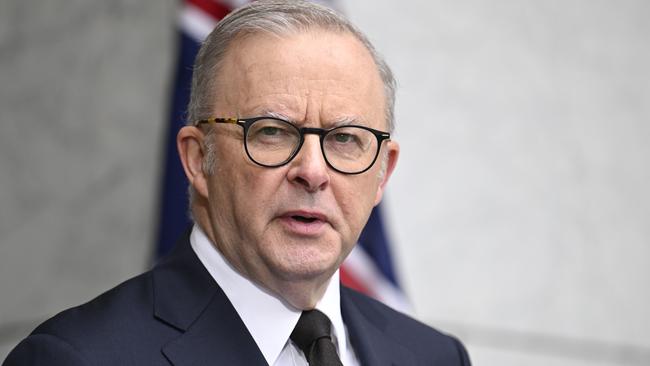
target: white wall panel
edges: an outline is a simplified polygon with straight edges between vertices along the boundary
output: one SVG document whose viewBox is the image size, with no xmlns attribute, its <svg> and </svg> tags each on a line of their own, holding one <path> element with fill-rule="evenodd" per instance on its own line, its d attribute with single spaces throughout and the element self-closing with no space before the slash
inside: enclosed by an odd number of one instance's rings
<svg viewBox="0 0 650 366">
<path fill-rule="evenodd" d="M 611 363 L 647 364 L 650 360 L 650 244 L 650 195 L 645 188 L 650 180 L 650 106 L 650 63 L 648 3 L 637 1 L 521 1 L 415 1 L 398 3 L 386 1 L 357 1 L 345 3 L 350 16 L 367 31 L 393 67 L 400 84 L 397 109 L 398 140 L 402 143 L 401 159 L 388 192 L 389 215 L 405 284 L 413 298 L 419 318 L 463 332 L 478 364 L 535 364 L 505 353 L 522 348 L 494 338 L 518 338 L 530 352 L 539 338 L 554 340 L 540 352 L 552 358 L 562 354 L 563 339 L 574 356 L 564 361 L 539 361 L 543 364 L 576 365 L 591 362 L 590 345 L 611 346 L 613 350 L 603 357 Z M 617 350 L 628 350 L 635 355 L 628 359 Z M 493 352 L 480 351 L 487 345 Z"/>
</svg>

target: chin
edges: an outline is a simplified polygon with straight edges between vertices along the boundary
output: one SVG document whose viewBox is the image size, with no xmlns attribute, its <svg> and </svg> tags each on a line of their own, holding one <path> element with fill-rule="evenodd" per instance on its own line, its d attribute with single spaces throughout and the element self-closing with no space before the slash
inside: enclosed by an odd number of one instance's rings
<svg viewBox="0 0 650 366">
<path fill-rule="evenodd" d="M 285 281 L 308 281 L 329 278 L 338 268 L 342 260 L 337 256 L 323 256 L 321 252 L 318 257 L 302 257 L 284 258 L 280 261 L 275 263 L 273 267 L 278 277 Z"/>
<path fill-rule="evenodd" d="M 265 261 L 267 266 L 276 277 L 286 281 L 303 281 L 328 279 L 338 268 L 348 253 L 345 248 L 342 242 L 336 238 L 331 237 L 312 240 L 297 239 L 289 237 L 285 237 L 281 240 L 274 243 L 268 243 L 266 249 Z"/>
</svg>

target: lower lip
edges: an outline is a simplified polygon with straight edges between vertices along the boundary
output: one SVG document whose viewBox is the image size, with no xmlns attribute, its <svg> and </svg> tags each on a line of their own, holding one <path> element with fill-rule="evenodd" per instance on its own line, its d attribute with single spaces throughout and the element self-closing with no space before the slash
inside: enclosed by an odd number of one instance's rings
<svg viewBox="0 0 650 366">
<path fill-rule="evenodd" d="M 283 224 L 291 233 L 304 236 L 315 236 L 321 234 L 327 222 L 319 220 L 316 220 L 312 222 L 304 222 L 296 220 L 291 217 L 281 217 L 280 220 Z"/>
</svg>

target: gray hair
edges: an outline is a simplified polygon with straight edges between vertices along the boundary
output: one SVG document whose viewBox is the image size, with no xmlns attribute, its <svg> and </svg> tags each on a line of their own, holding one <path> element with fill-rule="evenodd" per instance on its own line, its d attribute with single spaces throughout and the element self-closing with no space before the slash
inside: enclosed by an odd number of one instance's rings
<svg viewBox="0 0 650 366">
<path fill-rule="evenodd" d="M 258 0 L 236 10 L 221 20 L 202 45 L 195 60 L 190 101 L 188 107 L 188 125 L 197 120 L 212 117 L 214 96 L 218 92 L 217 81 L 220 67 L 231 44 L 237 37 L 260 33 L 284 36 L 317 28 L 329 31 L 350 33 L 362 43 L 369 52 L 377 67 L 384 85 L 386 122 L 389 132 L 394 131 L 394 110 L 396 82 L 390 68 L 365 35 L 345 18 L 327 7 L 301 0 Z"/>
</svg>

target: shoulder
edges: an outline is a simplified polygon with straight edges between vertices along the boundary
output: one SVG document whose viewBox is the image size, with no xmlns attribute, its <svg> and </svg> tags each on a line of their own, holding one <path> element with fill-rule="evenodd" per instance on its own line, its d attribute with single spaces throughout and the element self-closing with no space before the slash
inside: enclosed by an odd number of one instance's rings
<svg viewBox="0 0 650 366">
<path fill-rule="evenodd" d="M 153 296 L 151 272 L 147 272 L 123 283 L 82 305 L 68 309 L 47 320 L 39 326 L 10 353 L 3 366 L 20 365 L 103 365 L 108 360 L 118 361 L 116 364 L 133 364 L 132 360 L 126 360 L 130 350 L 140 347 L 146 347 L 149 339 L 162 337 L 170 333 L 170 329 L 154 319 L 153 312 Z"/>
<path fill-rule="evenodd" d="M 128 280 L 100 295 L 86 303 L 63 311 L 46 321 L 35 329 L 31 334 L 56 334 L 65 335 L 71 338 L 83 337 L 86 341 L 93 334 L 98 334 L 100 329 L 111 331 L 126 327 L 131 327 L 134 323 L 140 323 L 147 317 L 151 316 L 151 305 L 153 301 L 152 281 L 150 271 Z M 92 332 L 86 331 L 95 330 Z"/>
<path fill-rule="evenodd" d="M 378 324 L 391 330 L 391 334 L 398 334 L 405 333 L 414 334 L 419 337 L 429 338 L 434 340 L 447 341 L 449 336 L 415 319 L 408 315 L 398 311 L 368 296 L 343 286 L 342 291 L 363 314 L 367 319 L 375 324 Z"/>
<path fill-rule="evenodd" d="M 378 329 L 395 343 L 408 349 L 418 356 L 419 360 L 437 360 L 436 364 L 447 365 L 470 365 L 470 361 L 464 346 L 456 337 L 442 332 L 407 315 L 393 309 L 378 301 L 351 289 L 342 286 L 342 301 L 347 302 L 358 310 L 356 314 Z"/>
</svg>

